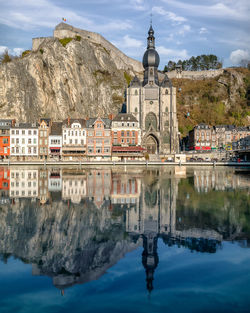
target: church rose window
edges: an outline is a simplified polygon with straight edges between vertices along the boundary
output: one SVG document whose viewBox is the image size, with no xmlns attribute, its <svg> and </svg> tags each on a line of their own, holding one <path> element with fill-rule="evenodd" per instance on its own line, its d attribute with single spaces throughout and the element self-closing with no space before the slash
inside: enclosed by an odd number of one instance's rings
<svg viewBox="0 0 250 313">
<path fill-rule="evenodd" d="M 151 125 L 156 131 L 157 129 L 157 119 L 156 115 L 152 112 L 151 112 L 147 114 L 145 120 L 145 127 L 147 131 L 150 127 Z"/>
</svg>

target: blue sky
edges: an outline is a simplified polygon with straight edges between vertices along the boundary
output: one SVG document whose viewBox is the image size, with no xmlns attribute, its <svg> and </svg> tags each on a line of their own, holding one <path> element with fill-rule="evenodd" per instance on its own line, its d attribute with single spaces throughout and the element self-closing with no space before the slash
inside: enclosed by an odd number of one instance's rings
<svg viewBox="0 0 250 313">
<path fill-rule="evenodd" d="M 1 4 L 0 23 L 0 52 L 8 48 L 12 54 L 19 54 L 23 50 L 30 49 L 32 44 L 32 37 L 51 36 L 54 28 L 65 17 L 68 23 L 76 27 L 97 32 L 113 43 L 121 50 L 129 56 L 141 61 L 146 45 L 146 40 L 150 19 L 150 14 L 153 13 L 153 26 L 155 30 L 156 46 L 161 58 L 160 69 L 170 60 L 185 59 L 202 54 L 216 54 L 223 62 L 224 66 L 237 65 L 241 59 L 250 59 L 250 0 L 244 0 L 132 0 L 6 0 L 0 0 Z"/>
</svg>

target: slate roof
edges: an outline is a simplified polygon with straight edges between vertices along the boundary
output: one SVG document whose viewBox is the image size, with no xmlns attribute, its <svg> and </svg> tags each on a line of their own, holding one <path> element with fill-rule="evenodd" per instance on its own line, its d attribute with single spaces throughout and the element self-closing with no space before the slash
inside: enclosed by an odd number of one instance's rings
<svg viewBox="0 0 250 313">
<path fill-rule="evenodd" d="M 11 128 L 25 129 L 34 128 L 38 128 L 39 124 L 37 122 L 31 123 L 26 123 L 20 122 L 22 123 L 16 122 L 15 125 L 14 124 Z"/>
<path fill-rule="evenodd" d="M 141 87 L 142 84 L 141 83 L 138 77 L 136 76 L 135 76 L 130 83 L 129 87 Z"/>
<path fill-rule="evenodd" d="M 171 81 L 166 74 L 165 74 L 164 78 L 161 83 L 160 86 L 163 87 L 172 87 L 172 82 Z"/>
<path fill-rule="evenodd" d="M 127 122 L 129 121 L 134 122 L 138 122 L 138 121 L 134 115 L 130 113 L 120 113 L 118 114 L 114 117 L 113 121 L 123 121 Z"/>
<path fill-rule="evenodd" d="M 113 121 L 108 118 L 89 118 L 86 122 L 86 128 L 93 128 L 94 123 L 99 119 L 103 121 L 104 123 L 104 128 L 111 128 L 111 122 Z"/>
<path fill-rule="evenodd" d="M 10 129 L 10 128 L 12 125 L 12 120 L 10 119 L 0 119 L 0 129 Z"/>
<path fill-rule="evenodd" d="M 77 119 L 76 117 L 76 119 L 72 118 L 69 118 L 69 126 L 68 123 L 68 119 L 65 119 L 62 123 L 63 127 L 71 127 L 73 123 L 80 123 L 81 127 L 84 128 L 86 127 L 86 120 L 81 118 Z"/>
<path fill-rule="evenodd" d="M 62 135 L 62 124 L 64 123 L 60 122 L 53 122 L 51 127 L 51 131 L 50 135 Z"/>
</svg>

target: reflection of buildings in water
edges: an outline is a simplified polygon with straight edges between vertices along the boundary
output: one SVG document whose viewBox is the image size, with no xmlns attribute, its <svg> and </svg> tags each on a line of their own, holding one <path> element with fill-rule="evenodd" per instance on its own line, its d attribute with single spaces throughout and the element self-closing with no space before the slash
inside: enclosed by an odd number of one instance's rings
<svg viewBox="0 0 250 313">
<path fill-rule="evenodd" d="M 233 172 L 227 171 L 223 168 L 222 170 L 213 170 L 206 168 L 208 169 L 204 169 L 194 170 L 194 185 L 195 189 L 199 192 L 207 192 L 211 190 L 219 190 L 221 191 L 229 189 L 250 188 L 250 179 L 241 175 L 235 175 Z"/>
<path fill-rule="evenodd" d="M 10 172 L 9 168 L 3 167 L 1 167 L 0 170 L 0 204 L 4 204 L 9 202 L 9 192 L 10 176 Z"/>
<path fill-rule="evenodd" d="M 86 177 L 85 172 L 81 171 L 81 174 L 76 171 L 68 172 L 70 171 L 65 171 L 63 172 L 62 185 L 62 200 L 71 200 L 72 203 L 80 203 L 83 198 L 87 196 L 86 187 Z"/>
<path fill-rule="evenodd" d="M 107 269 L 118 261 L 126 252 L 130 251 L 143 243 L 142 263 L 146 273 L 147 288 L 150 292 L 153 288 L 154 273 L 159 261 L 157 251 L 157 244 L 159 236 L 167 246 L 181 245 L 193 250 L 204 252 L 215 252 L 222 237 L 218 232 L 212 229 L 203 229 L 203 224 L 196 221 L 203 219 L 201 214 L 197 213 L 198 219 L 192 219 L 192 209 L 186 208 L 183 216 L 176 208 L 179 180 L 173 173 L 153 170 L 145 170 L 142 175 L 131 172 L 125 173 L 115 169 L 72 170 L 42 169 L 36 170 L 24 169 L 14 169 L 9 173 L 10 181 L 15 183 L 13 187 L 13 197 L 19 197 L 22 192 L 22 180 L 32 183 L 36 180 L 36 191 L 40 201 L 44 201 L 44 205 L 40 207 L 29 199 L 20 199 L 18 203 L 14 200 L 11 207 L 6 205 L 6 217 L 4 211 L 0 211 L 2 222 L 2 234 L 11 239 L 14 249 L 10 252 L 20 257 L 29 259 L 39 265 L 33 265 L 33 273 L 37 275 L 47 275 L 53 278 L 54 285 L 61 289 L 76 284 L 98 279 Z M 63 200 L 70 199 L 75 205 L 68 207 Z M 224 231 L 224 224 L 220 224 L 220 234 Z M 7 215 L 12 224 L 7 228 Z M 33 198 L 33 189 L 27 188 L 27 195 L 30 190 Z M 3 177 L 8 180 L 8 174 L 2 173 Z M 109 209 L 118 208 L 119 213 Z M 229 222 L 231 228 L 235 225 Z M 130 235 L 125 237 L 125 231 Z M 6 252 L 9 247 L 6 242 Z M 25 246 L 25 251 L 19 247 Z M 45 200 L 49 198 L 49 205 Z"/>
<path fill-rule="evenodd" d="M 147 289 L 150 293 L 153 288 L 154 273 L 159 261 L 157 251 L 157 246 L 158 238 L 162 237 L 164 243 L 170 246 L 174 244 L 185 246 L 192 250 L 203 252 L 215 252 L 219 243 L 221 242 L 222 236 L 214 230 L 206 230 L 195 228 L 185 229 L 185 225 L 179 228 L 180 222 L 177 224 L 176 207 L 176 203 L 178 192 L 178 187 L 179 179 L 173 178 L 165 182 L 165 186 L 158 181 L 151 185 L 142 185 L 142 191 L 141 202 L 139 208 L 131 209 L 126 211 L 126 229 L 130 236 L 137 238 L 141 236 L 143 239 L 143 246 L 144 250 L 142 256 L 142 262 L 146 272 Z"/>
<path fill-rule="evenodd" d="M 38 196 L 38 169 L 29 169 L 11 168 L 10 171 L 10 197 L 13 198 L 37 198 Z"/>
<path fill-rule="evenodd" d="M 111 186 L 111 170 L 109 169 L 92 169 L 86 173 L 87 183 L 86 182 L 87 189 L 86 187 L 88 199 L 92 199 L 97 208 L 101 208 L 101 207 L 105 200 L 109 200 L 110 198 Z"/>
<path fill-rule="evenodd" d="M 44 204 L 48 201 L 49 197 L 48 184 L 48 173 L 47 169 L 39 169 L 38 181 L 39 183 L 39 193 L 38 197 L 40 200 L 40 204 Z"/>
<path fill-rule="evenodd" d="M 125 208 L 129 208 L 133 206 L 138 209 L 139 207 L 139 203 L 141 191 L 141 179 L 134 174 L 134 175 L 128 174 L 130 175 L 119 173 L 113 173 L 112 176 L 111 199 L 112 207 L 116 207 L 118 206 L 123 209 Z"/>
<path fill-rule="evenodd" d="M 48 190 L 51 192 L 60 192 L 62 189 L 62 170 L 59 168 L 55 169 L 49 169 L 48 172 Z"/>
</svg>

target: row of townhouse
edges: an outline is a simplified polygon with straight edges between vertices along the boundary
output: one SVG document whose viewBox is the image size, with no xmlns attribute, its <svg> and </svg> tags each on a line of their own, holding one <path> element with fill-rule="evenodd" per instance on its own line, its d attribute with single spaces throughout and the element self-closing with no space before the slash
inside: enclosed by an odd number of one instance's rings
<svg viewBox="0 0 250 313">
<path fill-rule="evenodd" d="M 0 120 L 0 157 L 20 160 L 53 159 L 73 160 L 90 159 L 94 159 L 98 160 L 105 159 L 112 159 L 116 160 L 125 159 L 134 159 L 143 158 L 145 150 L 140 146 L 141 142 L 141 131 L 137 120 L 132 114 L 120 113 L 117 116 L 108 118 L 67 119 L 62 122 L 54 122 L 50 119 L 42 119 L 38 122 L 32 123 L 20 123 L 14 120 Z"/>
<path fill-rule="evenodd" d="M 201 123 L 193 128 L 189 133 L 188 137 L 184 141 L 187 149 L 188 146 L 189 150 L 228 150 L 242 149 L 246 148 L 250 146 L 250 140 L 249 142 L 250 134 L 250 127 L 238 127 L 231 125 L 225 125 L 211 126 Z"/>
<path fill-rule="evenodd" d="M 38 199 L 41 205 L 49 202 L 53 194 L 60 200 L 65 201 L 69 201 L 73 203 L 79 203 L 84 199 L 88 199 L 88 201 L 93 201 L 97 208 L 101 207 L 104 201 L 110 201 L 110 205 L 114 206 L 117 204 L 135 205 L 139 201 L 141 189 L 141 178 L 136 175 L 122 175 L 118 174 L 112 175 L 111 169 L 92 169 L 88 171 L 77 171 L 68 169 L 52 168 L 48 169 L 44 168 L 13 168 L 9 169 L 5 167 L 0 167 L 0 203 L 6 203 L 16 199 L 29 198 L 34 200 Z"/>
</svg>

